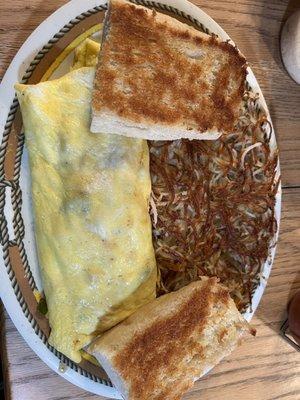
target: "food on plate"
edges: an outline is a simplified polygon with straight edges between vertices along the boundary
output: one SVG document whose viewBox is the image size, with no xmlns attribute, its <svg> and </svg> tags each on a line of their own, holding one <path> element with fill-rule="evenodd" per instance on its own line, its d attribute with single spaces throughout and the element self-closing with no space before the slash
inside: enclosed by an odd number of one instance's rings
<svg viewBox="0 0 300 400">
<path fill-rule="evenodd" d="M 276 231 L 275 202 L 279 181 L 276 175 L 277 155 L 270 143 L 271 127 L 266 114 L 257 108 L 258 98 L 246 89 L 246 61 L 234 46 L 200 32 L 169 17 L 122 0 L 112 0 L 107 13 L 100 62 L 96 67 L 101 44 L 87 38 L 76 48 L 72 72 L 59 79 L 35 85 L 16 85 L 23 118 L 30 161 L 37 246 L 47 304 L 41 298 L 39 310 L 47 312 L 51 329 L 49 343 L 77 363 L 83 358 L 97 365 L 86 349 L 96 357 L 125 399 L 178 399 L 201 376 L 232 351 L 245 332 L 254 333 L 237 310 L 243 311 L 250 305 L 253 292 L 262 278 L 261 270 L 273 244 Z M 90 133 L 91 110 L 93 130 L 100 134 Z M 143 138 L 164 139 L 146 142 Z M 151 205 L 152 241 L 149 201 Z M 187 140 L 192 138 L 216 140 Z"/>
<path fill-rule="evenodd" d="M 223 42 L 216 37 L 207 35 L 173 18 L 141 6 L 136 5 L 124 0 L 111 0 L 105 20 L 103 39 L 95 78 L 92 104 L 93 116 L 90 131 L 118 134 L 140 138 L 159 140 L 170 140 L 182 138 L 195 139 L 216 139 L 222 134 L 234 133 L 242 109 L 246 74 L 246 60 L 236 48 L 228 42 Z"/>
<path fill-rule="evenodd" d="M 100 49 L 100 43 L 99 43 L 94 40 L 87 38 L 80 45 L 75 48 L 74 55 L 74 59 L 72 69 L 77 69 L 83 67 L 95 67 L 97 64 L 98 60 L 98 56 Z"/>
<path fill-rule="evenodd" d="M 266 114 L 258 108 L 258 97 L 249 92 L 247 103 L 239 122 L 237 131 L 214 141 L 198 141 L 150 142 L 150 167 L 152 183 L 152 201 L 153 239 L 159 275 L 158 286 L 158 295 L 176 290 L 203 275 L 216 276 L 230 289 L 230 293 L 240 311 L 244 311 L 249 307 L 254 291 L 264 278 L 262 272 L 264 266 L 275 243 L 277 224 L 275 213 L 276 196 L 280 180 L 277 173 L 278 154 L 270 140 L 272 133 Z"/>
<path fill-rule="evenodd" d="M 49 343 L 77 363 L 81 360 L 80 349 L 91 341 L 98 334 L 121 321 L 141 306 L 155 298 L 156 267 L 151 235 L 151 223 L 148 209 L 151 187 L 149 169 L 149 153 L 146 141 L 114 135 L 96 135 L 89 132 L 91 94 L 95 68 L 82 68 L 73 71 L 59 79 L 34 85 L 15 84 L 21 108 L 29 157 L 32 181 L 32 190 L 37 248 L 47 303 L 51 331 Z"/>
<path fill-rule="evenodd" d="M 255 334 L 255 332 L 239 313 L 226 288 L 219 284 L 216 278 L 203 278 L 202 280 L 192 283 L 176 292 L 162 296 L 139 309 L 127 319 L 98 338 L 89 346 L 88 351 L 96 357 L 107 373 L 114 385 L 122 395 L 125 400 L 142 400 L 179 399 L 193 384 L 200 377 L 215 365 L 235 348 L 245 333 Z"/>
<path fill-rule="evenodd" d="M 218 276 L 228 288 L 239 310 L 245 310 L 251 303 L 252 294 L 262 278 L 261 271 L 272 247 L 277 229 L 275 214 L 276 195 L 280 181 L 276 173 L 279 155 L 270 142 L 272 134 L 266 113 L 258 109 L 259 99 L 249 90 L 245 97 L 245 104 L 237 124 L 237 131 L 213 141 L 191 141 L 187 140 L 165 141 L 149 141 L 150 155 L 150 170 L 152 182 L 152 208 L 153 240 L 158 268 L 158 295 L 176 290 L 203 275 Z"/>
<path fill-rule="evenodd" d="M 257 108 L 259 99 L 250 90 L 246 95 L 245 106 L 238 122 L 236 132 L 213 141 L 191 141 L 186 140 L 168 141 L 149 141 L 150 155 L 150 170 L 152 182 L 152 206 L 153 240 L 158 268 L 158 295 L 176 290 L 203 275 L 218 276 L 228 288 L 240 312 L 250 306 L 253 293 L 262 278 L 261 270 L 268 257 L 270 248 L 273 244 L 277 228 L 275 213 L 276 194 L 280 180 L 276 175 L 278 155 L 270 142 L 272 128 L 265 113 Z"/>
</svg>

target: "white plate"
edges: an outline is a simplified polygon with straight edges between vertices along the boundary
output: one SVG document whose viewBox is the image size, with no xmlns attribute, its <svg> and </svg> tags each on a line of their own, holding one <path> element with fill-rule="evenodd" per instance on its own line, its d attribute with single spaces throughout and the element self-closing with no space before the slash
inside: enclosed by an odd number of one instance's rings
<svg viewBox="0 0 300 400">
<path fill-rule="evenodd" d="M 78 368 L 71 362 L 61 357 L 69 366 L 63 373 L 60 369 L 60 363 L 59 354 L 53 349 L 46 345 L 46 341 L 35 320 L 31 317 L 16 280 L 10 266 L 10 262 L 14 262 L 14 255 L 8 252 L 8 244 L 12 245 L 17 243 L 6 241 L 14 239 L 14 235 L 20 231 L 22 225 L 15 214 L 15 227 L 12 222 L 16 209 L 16 197 L 17 187 L 13 188 L 12 199 L 10 199 L 10 182 L 4 182 L 0 175 L 0 210 L 5 196 L 5 205 L 4 212 L 7 222 L 7 233 L 4 220 L 0 219 L 0 228 L 3 244 L 2 253 L 3 257 L 0 262 L 0 292 L 2 300 L 10 316 L 18 330 L 31 348 L 48 366 L 67 380 L 88 391 L 107 397 L 121 399 L 119 393 L 106 382 Z M 15 94 L 13 86 L 15 82 L 20 81 L 38 52 L 65 26 L 65 30 L 70 30 L 75 26 L 80 25 L 85 16 L 75 19 L 81 14 L 95 7 L 103 5 L 107 2 L 100 0 L 72 0 L 49 17 L 33 32 L 20 49 L 8 69 L 1 83 L 0 98 L 0 129 L 3 133 L 10 112 L 10 116 L 8 120 L 13 119 L 15 109 L 11 107 Z M 34 241 L 33 221 L 31 207 L 30 180 L 26 151 L 23 151 L 20 179 L 20 185 L 22 192 L 22 216 L 24 221 L 25 233 L 22 243 L 17 240 L 21 254 L 22 261 L 26 272 L 29 267 L 38 288 L 42 289 Z M 210 31 L 215 33 L 225 40 L 230 38 L 215 21 L 197 7 L 186 0 L 165 0 L 160 2 L 160 5 L 170 6 L 201 23 Z M 251 319 L 259 303 L 268 279 L 275 254 L 275 248 L 272 248 L 270 257 L 263 269 L 263 276 L 265 277 L 257 288 L 253 298 L 252 311 L 248 310 L 245 314 L 247 320 Z M 258 84 L 251 70 L 249 68 L 247 80 L 254 91 L 260 94 L 261 106 L 267 110 L 266 104 Z M 278 224 L 280 219 L 281 201 L 281 190 L 279 186 L 275 211 Z M 70 58 L 65 60 L 55 72 L 55 76 L 61 75 L 65 71 Z M 3 144 L 0 151 L 0 164 L 6 152 L 6 148 Z M 274 132 L 271 139 L 271 146 L 277 148 Z M 20 150 L 15 161 L 17 165 L 22 154 Z M 25 276 L 31 285 L 30 273 Z M 29 265 L 26 263 L 26 253 Z M 64 36 L 63 32 L 58 36 Z M 278 177 L 280 172 L 278 167 Z M 71 21 L 71 25 L 67 24 Z"/>
</svg>

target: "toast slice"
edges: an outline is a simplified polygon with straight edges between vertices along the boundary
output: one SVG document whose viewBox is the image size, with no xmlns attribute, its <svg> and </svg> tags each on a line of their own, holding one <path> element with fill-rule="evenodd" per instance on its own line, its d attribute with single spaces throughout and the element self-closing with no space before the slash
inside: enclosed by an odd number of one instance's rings
<svg viewBox="0 0 300 400">
<path fill-rule="evenodd" d="M 102 365 L 114 385 L 126 400 L 174 400 L 180 399 L 184 392 L 193 386 L 194 382 L 233 350 L 239 342 L 244 333 L 248 332 L 254 334 L 253 330 L 238 311 L 226 288 L 219 284 L 217 278 L 202 278 L 202 280 L 192 283 L 176 292 L 162 296 L 142 307 L 128 318 L 96 340 L 89 346 L 88 350 Z"/>
<path fill-rule="evenodd" d="M 214 36 L 207 35 L 171 17 L 147 8 L 133 4 L 125 0 L 110 0 L 109 7 L 106 15 L 102 45 L 94 83 L 92 106 L 93 113 L 91 127 L 91 132 L 115 133 L 133 137 L 157 140 L 170 140 L 182 138 L 197 139 L 217 139 L 220 135 L 234 131 L 242 107 L 246 75 L 246 60 L 236 48 L 227 42 L 222 42 Z"/>
</svg>

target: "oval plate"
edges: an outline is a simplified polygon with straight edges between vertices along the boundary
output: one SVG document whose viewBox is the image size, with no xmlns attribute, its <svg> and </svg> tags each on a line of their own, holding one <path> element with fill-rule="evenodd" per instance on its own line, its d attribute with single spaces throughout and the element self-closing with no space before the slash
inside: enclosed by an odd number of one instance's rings
<svg viewBox="0 0 300 400">
<path fill-rule="evenodd" d="M 77 365 L 49 345 L 47 341 L 49 327 L 46 318 L 37 312 L 37 302 L 34 295 L 34 289 L 42 290 L 34 239 L 33 220 L 31 206 L 30 181 L 27 154 L 23 148 L 24 138 L 21 132 L 22 122 L 13 86 L 15 82 L 36 83 L 42 79 L 47 71 L 50 78 L 64 74 L 71 62 L 73 48 L 87 36 L 94 35 L 103 19 L 107 2 L 99 0 L 72 0 L 49 17 L 33 32 L 20 49 L 8 69 L 1 83 L 0 100 L 0 128 L 3 133 L 0 154 L 0 227 L 2 250 L 2 257 L 0 264 L 1 298 L 10 316 L 21 335 L 37 355 L 53 370 L 72 383 L 88 391 L 107 397 L 121 399 L 120 395 L 113 387 L 103 371 L 86 360 Z M 155 5 L 158 10 L 170 13 L 175 17 L 184 21 L 207 33 L 214 33 L 226 40 L 231 40 L 218 24 L 196 6 L 184 0 L 165 0 L 159 3 L 144 0 L 140 0 L 135 3 L 151 6 Z M 253 296 L 252 307 L 244 315 L 247 320 L 251 319 L 259 303 L 269 276 L 275 253 L 275 246 L 271 246 L 269 258 L 262 269 L 263 277 Z M 260 107 L 264 108 L 270 118 L 264 98 L 257 82 L 250 68 L 248 68 L 248 82 L 252 89 L 260 95 Z M 275 215 L 279 225 L 281 205 L 281 189 L 279 185 L 276 201 Z M 271 147 L 277 148 L 274 132 L 271 138 Z M 280 173 L 278 164 L 278 178 Z"/>
</svg>

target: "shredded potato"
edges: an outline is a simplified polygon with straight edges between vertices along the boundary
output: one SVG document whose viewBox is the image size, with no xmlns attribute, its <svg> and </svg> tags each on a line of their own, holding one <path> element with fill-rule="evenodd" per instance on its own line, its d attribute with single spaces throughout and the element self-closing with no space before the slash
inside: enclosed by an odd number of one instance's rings
<svg viewBox="0 0 300 400">
<path fill-rule="evenodd" d="M 274 216 L 275 198 L 279 182 L 276 178 L 276 170 L 278 158 L 277 152 L 270 148 L 271 126 L 266 117 L 257 107 L 257 97 L 249 93 L 245 104 L 245 108 L 240 118 L 237 133 L 233 133 L 214 141 L 193 141 L 183 140 L 159 142 L 149 142 L 152 183 L 152 202 L 153 238 L 159 272 L 157 285 L 158 295 L 176 290 L 197 279 L 202 275 L 217 276 L 228 288 L 240 311 L 251 305 L 251 297 L 260 280 L 262 267 L 268 257 L 270 248 L 274 243 L 274 238 L 277 228 L 276 220 Z"/>
</svg>

